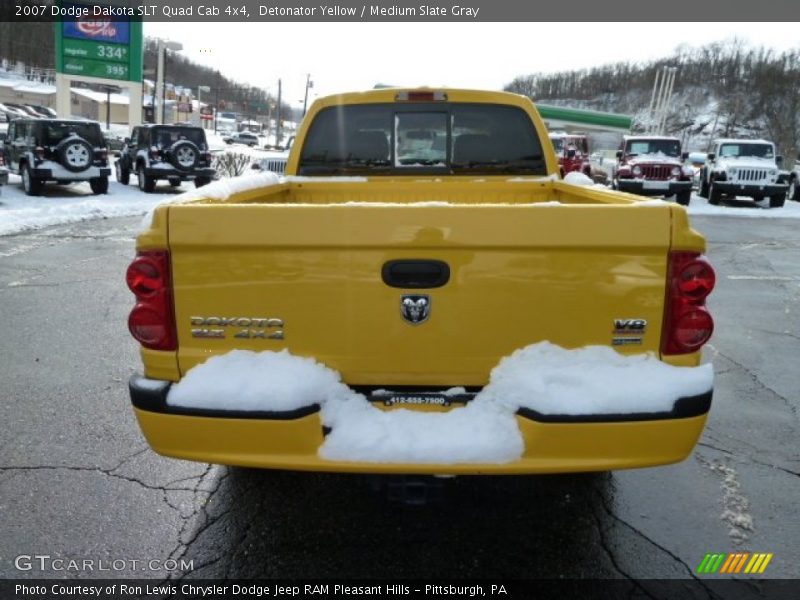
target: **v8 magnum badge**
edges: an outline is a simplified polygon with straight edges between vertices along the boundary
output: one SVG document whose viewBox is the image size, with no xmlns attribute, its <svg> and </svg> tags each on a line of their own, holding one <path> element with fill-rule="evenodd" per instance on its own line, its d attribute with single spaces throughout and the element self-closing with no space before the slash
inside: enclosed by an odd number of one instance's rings
<svg viewBox="0 0 800 600">
<path fill-rule="evenodd" d="M 647 329 L 647 322 L 645 319 L 636 318 L 632 319 L 614 319 L 614 328 L 612 332 L 612 346 L 638 345 L 642 345 L 643 341 L 643 337 Z"/>
<path fill-rule="evenodd" d="M 415 295 L 405 294 L 401 296 L 401 313 L 405 321 L 413 325 L 420 324 L 426 321 L 430 314 L 431 301 L 429 295 Z"/>
</svg>

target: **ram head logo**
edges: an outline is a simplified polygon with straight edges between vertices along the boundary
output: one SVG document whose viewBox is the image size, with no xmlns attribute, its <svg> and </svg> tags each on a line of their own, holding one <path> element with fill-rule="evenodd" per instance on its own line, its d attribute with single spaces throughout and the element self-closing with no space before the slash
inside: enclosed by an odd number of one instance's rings
<svg viewBox="0 0 800 600">
<path fill-rule="evenodd" d="M 403 295 L 401 299 L 401 312 L 404 319 L 411 324 L 420 324 L 424 322 L 428 319 L 430 312 L 430 308 L 431 302 L 429 296 L 425 295 Z"/>
</svg>

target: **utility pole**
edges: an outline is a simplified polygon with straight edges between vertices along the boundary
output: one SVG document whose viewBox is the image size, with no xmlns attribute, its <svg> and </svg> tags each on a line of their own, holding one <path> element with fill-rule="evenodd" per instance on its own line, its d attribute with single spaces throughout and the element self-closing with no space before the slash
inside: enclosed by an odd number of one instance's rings
<svg viewBox="0 0 800 600">
<path fill-rule="evenodd" d="M 669 76 L 667 90 L 666 90 L 664 103 L 662 109 L 661 121 L 659 127 L 659 134 L 664 135 L 666 127 L 666 122 L 669 110 L 669 106 L 672 97 L 677 68 L 673 67 L 669 69 Z"/>
<path fill-rule="evenodd" d="M 656 73 L 653 90 L 651 97 L 650 107 L 648 112 L 649 120 L 647 130 L 649 133 L 653 128 L 653 121 L 655 116 L 654 110 L 656 105 L 656 99 L 659 88 L 659 83 L 661 72 L 661 70 L 657 70 Z"/>
<path fill-rule="evenodd" d="M 220 78 L 220 74 L 217 70 L 216 77 L 215 97 L 213 114 L 214 116 L 214 133 L 217 134 L 217 117 L 219 106 L 219 98 Z"/>
<path fill-rule="evenodd" d="M 309 88 L 313 86 L 313 82 L 310 79 L 310 74 L 307 74 L 307 79 L 306 83 L 304 101 L 303 108 L 303 112 L 302 116 L 304 117 L 306 113 L 307 107 L 308 92 Z"/>
<path fill-rule="evenodd" d="M 279 79 L 278 82 L 277 113 L 276 120 L 276 139 L 275 144 L 280 146 L 281 134 L 281 94 L 282 90 L 281 83 L 281 79 Z"/>
</svg>

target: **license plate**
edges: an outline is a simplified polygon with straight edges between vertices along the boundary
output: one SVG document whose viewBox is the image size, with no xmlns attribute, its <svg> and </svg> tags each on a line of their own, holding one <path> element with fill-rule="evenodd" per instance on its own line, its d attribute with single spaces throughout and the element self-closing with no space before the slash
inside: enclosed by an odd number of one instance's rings
<svg viewBox="0 0 800 600">
<path fill-rule="evenodd" d="M 409 405 L 426 405 L 449 406 L 451 402 L 449 398 L 443 395 L 427 394 L 392 394 L 381 398 L 385 406 L 394 406 L 406 404 Z"/>
<path fill-rule="evenodd" d="M 668 189 L 669 185 L 668 183 L 659 181 L 649 181 L 645 180 L 643 183 L 643 189 L 651 189 L 664 190 Z"/>
</svg>

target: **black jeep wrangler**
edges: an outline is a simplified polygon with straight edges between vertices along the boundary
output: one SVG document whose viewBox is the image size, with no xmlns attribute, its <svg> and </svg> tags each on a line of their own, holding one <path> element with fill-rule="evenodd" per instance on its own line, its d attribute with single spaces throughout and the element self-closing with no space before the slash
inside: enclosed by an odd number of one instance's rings
<svg viewBox="0 0 800 600">
<path fill-rule="evenodd" d="M 148 193 L 154 191 L 157 180 L 166 178 L 173 187 L 179 186 L 182 181 L 194 180 L 195 187 L 200 187 L 209 183 L 215 175 L 215 171 L 211 166 L 211 155 L 209 151 L 204 130 L 199 127 L 179 125 L 142 125 L 134 128 L 130 139 L 126 139 L 119 158 L 115 164 L 117 181 L 127 186 L 132 173 L 137 176 L 139 189 Z"/>
<path fill-rule="evenodd" d="M 92 121 L 53 119 L 22 119 L 11 120 L 8 127 L 8 137 L 4 145 L 5 157 L 12 172 L 21 176 L 24 190 L 30 196 L 40 195 L 44 182 L 52 181 L 63 183 L 89 181 L 93 194 L 104 194 L 108 192 L 108 180 L 111 170 L 108 164 L 106 144 L 99 123 Z"/>
</svg>

